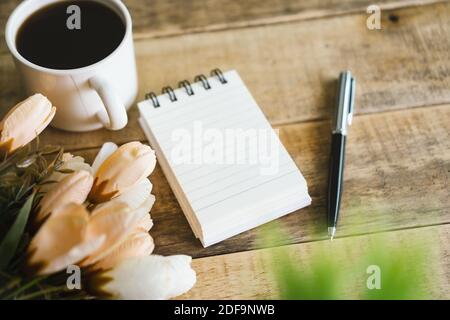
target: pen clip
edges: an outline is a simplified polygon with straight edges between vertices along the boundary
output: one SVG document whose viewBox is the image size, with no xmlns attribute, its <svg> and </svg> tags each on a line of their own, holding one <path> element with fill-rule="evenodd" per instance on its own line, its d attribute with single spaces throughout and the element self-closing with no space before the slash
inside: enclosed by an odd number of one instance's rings
<svg viewBox="0 0 450 320">
<path fill-rule="evenodd" d="M 350 90 L 349 103 L 348 110 L 347 123 L 350 127 L 351 126 L 353 119 L 354 112 L 355 96 L 355 81 L 356 81 L 354 77 L 351 74 L 350 76 Z"/>
</svg>

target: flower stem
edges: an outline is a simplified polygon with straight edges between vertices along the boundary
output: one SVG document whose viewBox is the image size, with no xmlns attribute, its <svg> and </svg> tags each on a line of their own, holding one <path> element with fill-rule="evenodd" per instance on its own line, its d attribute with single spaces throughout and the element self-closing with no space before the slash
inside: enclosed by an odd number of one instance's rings
<svg viewBox="0 0 450 320">
<path fill-rule="evenodd" d="M 5 301 L 6 300 L 12 299 L 17 296 L 21 293 L 37 284 L 41 281 L 48 277 L 46 276 L 42 276 L 34 279 L 25 284 L 5 297 Z"/>
<path fill-rule="evenodd" d="M 12 278 L 2 287 L 4 288 L 0 288 L 0 300 L 2 295 L 3 294 L 7 292 L 13 288 L 20 284 L 21 280 L 20 278 Z"/>
<path fill-rule="evenodd" d="M 21 296 L 23 297 L 18 298 L 18 300 L 28 300 L 35 299 L 35 298 L 43 296 L 47 294 L 58 292 L 62 292 L 68 288 L 65 286 L 61 286 L 59 287 L 53 287 L 49 288 L 39 291 L 31 293 L 27 295 Z"/>
</svg>

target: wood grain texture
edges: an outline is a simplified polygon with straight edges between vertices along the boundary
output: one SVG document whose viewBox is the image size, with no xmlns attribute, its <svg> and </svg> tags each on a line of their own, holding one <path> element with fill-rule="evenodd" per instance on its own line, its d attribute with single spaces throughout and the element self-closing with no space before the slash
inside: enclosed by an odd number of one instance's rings
<svg viewBox="0 0 450 320">
<path fill-rule="evenodd" d="M 175 85 L 181 80 L 216 67 L 238 70 L 273 125 L 280 129 L 281 138 L 308 181 L 313 202 L 309 208 L 291 214 L 271 224 L 282 227 L 289 236 L 289 240 L 279 240 L 273 245 L 285 245 L 294 258 L 307 261 L 308 253 L 328 244 L 320 240 L 325 237 L 325 199 L 329 146 L 329 125 L 327 119 L 334 101 L 337 74 L 344 69 L 352 69 L 358 80 L 357 115 L 348 140 L 345 190 L 338 237 L 390 230 L 418 228 L 388 233 L 392 242 L 405 242 L 413 234 L 423 239 L 423 246 L 429 245 L 443 265 L 436 273 L 440 282 L 430 290 L 434 298 L 448 298 L 450 271 L 449 249 L 450 191 L 450 138 L 449 134 L 450 112 L 450 3 L 446 1 L 420 0 L 381 0 L 377 2 L 383 9 L 381 31 L 367 31 L 365 7 L 373 1 L 361 0 L 275 0 L 271 1 L 211 0 L 157 0 L 153 1 L 125 0 L 133 14 L 140 85 L 140 98 L 149 90 L 158 90 L 165 84 Z M 151 231 L 156 243 L 156 254 L 189 254 L 197 258 L 193 264 L 199 275 L 197 287 L 183 298 L 278 298 L 278 290 L 269 271 L 267 258 L 274 249 L 264 249 L 259 237 L 261 229 L 252 230 L 206 249 L 195 239 L 161 170 L 159 166 L 151 177 L 157 201 L 152 211 L 155 226 Z M 120 132 L 70 133 L 49 129 L 42 135 L 42 142 L 62 145 L 91 161 L 104 141 L 114 141 L 120 144 L 133 140 L 146 140 L 137 123 L 137 109 L 130 110 L 130 125 Z M 4 26 L 7 17 L 20 0 L 0 1 L 0 116 L 24 96 L 3 38 Z M 373 234 L 336 240 L 337 245 L 350 250 L 356 240 L 362 249 L 372 242 Z M 345 293 L 349 299 L 354 291 L 351 287 Z"/>
<path fill-rule="evenodd" d="M 429 254 L 426 266 L 427 277 L 420 280 L 420 287 L 415 289 L 420 292 L 425 292 L 434 299 L 450 299 L 450 262 L 449 258 L 450 225 L 444 225 L 392 232 L 379 235 L 369 235 L 340 239 L 332 242 L 324 241 L 292 245 L 284 247 L 259 250 L 198 259 L 193 260 L 193 267 L 197 273 L 197 285 L 189 292 L 179 299 L 262 299 L 279 298 L 280 292 L 276 282 L 273 267 L 275 257 L 281 253 L 289 255 L 294 262 L 301 266 L 309 266 L 312 258 L 311 253 L 315 253 L 332 248 L 334 250 L 342 250 L 347 254 L 339 261 L 341 270 L 354 270 L 353 265 L 360 254 L 365 252 L 369 247 L 379 245 L 380 237 L 390 246 L 401 245 L 404 254 L 417 254 L 417 250 L 425 250 Z M 364 267 L 361 271 L 361 279 L 350 284 L 344 283 L 339 291 L 342 299 L 351 299 L 360 298 L 360 293 L 366 290 L 366 283 L 367 275 Z"/>
<path fill-rule="evenodd" d="M 309 19 L 356 12 L 365 12 L 367 7 L 374 1 L 364 0 L 304 0 L 300 1 L 290 0 L 272 0 L 268 1 L 252 0 L 193 0 L 189 1 L 181 0 L 164 0 L 152 1 L 151 6 L 148 1 L 136 0 L 124 0 L 132 13 L 135 23 L 136 38 L 147 37 L 159 37 L 170 36 L 188 33 L 203 32 L 260 25 Z M 383 9 L 389 9 L 440 2 L 435 0 L 381 0 L 376 3 Z"/>
<path fill-rule="evenodd" d="M 450 105 L 422 108 L 361 116 L 356 117 L 349 136 L 346 157 L 345 187 L 338 236 L 345 236 L 357 234 L 438 224 L 450 222 L 450 151 L 450 139 L 448 127 L 450 120 Z M 322 239 L 325 237 L 327 168 L 330 145 L 330 125 L 325 121 L 279 126 L 281 140 L 305 176 L 313 201 L 311 206 L 278 220 L 274 224 L 280 224 L 290 236 L 289 244 Z M 157 201 L 151 212 L 155 225 L 151 232 L 155 239 L 157 253 L 166 254 L 182 253 L 200 257 L 249 250 L 262 247 L 258 237 L 260 229 L 255 229 L 244 233 L 206 249 L 195 238 L 160 168 L 158 167 L 151 177 Z M 98 149 L 92 149 L 76 152 L 91 162 Z"/>
<path fill-rule="evenodd" d="M 278 25 L 180 36 L 173 38 L 144 40 L 136 42 L 140 82 L 140 98 L 149 90 L 159 91 L 164 84 L 176 85 L 180 79 L 191 79 L 197 74 L 219 66 L 223 69 L 237 69 L 272 124 L 279 124 L 324 119 L 331 114 L 336 92 L 336 78 L 341 70 L 350 69 L 357 76 L 357 90 L 356 113 L 364 114 L 397 109 L 402 109 L 450 102 L 450 39 L 447 35 L 450 29 L 450 3 L 383 12 L 383 31 L 368 31 L 365 26 L 365 14 L 357 14 Z M 61 143 L 69 149 L 97 147 L 104 141 L 111 140 L 121 143 L 132 140 L 146 140 L 137 122 L 137 111 L 134 106 L 130 112 L 130 124 L 120 132 L 99 131 L 95 134 L 70 134 L 55 130 L 47 130 L 41 139 L 48 143 Z M 3 89 L 0 105 L 10 107 L 19 99 L 20 93 L 17 76 L 10 60 L 0 59 L 3 71 L 0 75 L 0 83 Z M 394 14 L 400 19 L 392 23 L 387 17 Z"/>
<path fill-rule="evenodd" d="M 144 0 L 124 0 L 133 18 L 135 38 L 172 36 L 187 33 L 211 31 L 223 29 L 307 19 L 354 12 L 364 12 L 368 5 L 373 3 L 369 0 L 273 0 L 269 1 L 249 0 L 244 1 L 238 0 Z M 4 31 L 7 19 L 15 7 L 19 4 L 22 0 L 1 0 L 0 5 L 0 38 L 4 39 Z M 376 3 L 382 8 L 395 8 L 414 5 L 419 5 L 440 1 L 434 0 L 380 0 Z M 0 41 L 0 54 L 7 51 L 5 41 Z"/>
</svg>

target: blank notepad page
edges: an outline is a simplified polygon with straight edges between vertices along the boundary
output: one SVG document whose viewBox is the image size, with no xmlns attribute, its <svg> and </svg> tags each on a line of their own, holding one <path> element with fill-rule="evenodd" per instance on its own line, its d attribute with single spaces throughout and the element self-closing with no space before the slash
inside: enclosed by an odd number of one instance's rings
<svg viewBox="0 0 450 320">
<path fill-rule="evenodd" d="M 139 103 L 140 123 L 157 155 L 158 160 L 195 234 L 206 247 L 311 204 L 306 182 L 292 159 L 289 155 L 236 71 L 229 71 L 220 76 L 204 78 L 192 84 L 187 83 L 181 88 L 161 95 Z"/>
</svg>

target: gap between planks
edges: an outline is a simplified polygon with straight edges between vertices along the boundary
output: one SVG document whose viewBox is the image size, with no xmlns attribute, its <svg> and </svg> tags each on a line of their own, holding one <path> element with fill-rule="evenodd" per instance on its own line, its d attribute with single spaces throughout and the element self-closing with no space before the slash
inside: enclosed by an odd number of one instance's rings
<svg viewBox="0 0 450 320">
<path fill-rule="evenodd" d="M 445 14 L 450 8 L 449 3 L 423 7 L 403 9 L 395 13 L 401 18 L 395 23 L 382 14 L 384 31 L 368 31 L 365 26 L 365 14 L 322 20 L 273 26 L 267 29 L 263 27 L 237 31 L 226 31 L 214 34 L 186 35 L 175 39 L 159 39 L 137 42 L 136 49 L 139 69 L 140 97 L 148 90 L 158 90 L 164 85 L 177 83 L 182 78 L 192 79 L 194 75 L 218 66 L 224 69 L 237 69 L 271 123 L 276 124 L 328 118 L 336 96 L 336 76 L 344 69 L 352 70 L 358 81 L 356 113 L 374 113 L 385 110 L 404 109 L 420 105 L 434 105 L 450 101 L 448 86 L 450 82 L 450 69 L 448 57 L 450 43 L 445 36 L 450 28 L 450 18 Z M 125 137 L 134 140 L 142 140 L 143 136 L 137 125 L 137 111 L 134 106 L 130 111 L 130 125 L 119 133 L 99 131 L 97 135 L 62 135 L 55 131 L 48 134 L 78 147 L 85 141 L 84 147 L 99 145 L 104 138 L 120 141 Z M 0 85 L 3 91 L 0 101 L 4 112 L 24 95 L 19 86 L 19 78 L 10 59 L 0 59 L 0 64 L 4 72 L 0 74 Z M 349 44 L 345 30 L 354 30 L 353 42 Z"/>
<path fill-rule="evenodd" d="M 443 109 L 450 109 L 450 103 L 444 103 L 440 104 L 419 105 L 406 109 L 394 110 L 385 110 L 378 112 L 373 112 L 361 114 L 354 114 L 354 122 L 360 119 L 377 115 L 401 114 L 413 110 L 430 109 L 431 113 L 436 107 L 436 110 Z M 323 125 L 330 122 L 330 119 L 314 119 L 310 120 L 300 120 L 289 122 L 283 122 L 279 123 L 275 122 L 270 125 L 275 129 L 280 129 L 284 127 L 311 124 Z M 80 152 L 98 151 L 102 145 L 93 145 L 95 146 L 83 147 L 75 147 L 71 146 L 64 149 L 64 151 L 73 153 Z M 121 145 L 133 141 L 138 141 L 142 143 L 148 144 L 148 141 L 140 127 L 139 128 L 142 132 L 142 134 L 140 138 L 136 140 L 113 141 L 113 139 L 110 140 Z M 65 132 L 59 129 L 49 128 L 52 132 L 51 135 L 56 134 L 60 135 L 62 140 L 64 135 L 77 135 L 77 133 Z M 44 139 L 41 139 L 46 145 L 48 138 L 44 137 Z M 102 132 L 103 130 L 93 131 L 94 134 Z M 349 134 L 351 135 L 351 128 Z M 53 143 L 47 143 L 51 145 Z"/>
<path fill-rule="evenodd" d="M 124 0 L 132 15 L 135 29 L 133 37 L 137 40 L 162 38 L 197 33 L 221 31 L 226 30 L 292 22 L 333 17 L 361 12 L 366 12 L 366 8 L 372 3 L 368 1 L 353 2 L 349 0 L 335 3 L 331 2 L 328 6 L 322 6 L 311 1 L 305 4 L 300 4 L 288 1 L 271 5 L 269 9 L 264 10 L 267 1 L 257 4 L 263 7 L 255 10 L 249 10 L 239 4 L 211 0 L 205 4 L 214 15 L 214 9 L 222 11 L 225 4 L 228 10 L 231 6 L 236 12 L 218 13 L 218 17 L 204 17 L 204 11 L 200 8 L 191 9 L 192 17 L 182 22 L 184 12 L 180 4 L 175 1 L 171 2 L 173 7 L 167 8 L 167 4 L 155 3 L 149 8 L 143 8 L 140 0 Z M 418 6 L 422 6 L 435 3 L 445 2 L 445 0 L 381 0 L 376 4 L 383 10 L 390 10 Z M 3 11 L 0 17 L 0 28 L 4 29 L 7 19 L 14 8 L 19 4 L 19 0 L 6 0 L 3 4 Z M 155 23 L 146 23 L 145 19 L 159 20 Z M 4 52 L 6 48 L 1 43 L 0 52 Z M 197 22 L 196 16 L 206 21 Z M 0 29 L 0 37 L 4 32 Z"/>
</svg>

